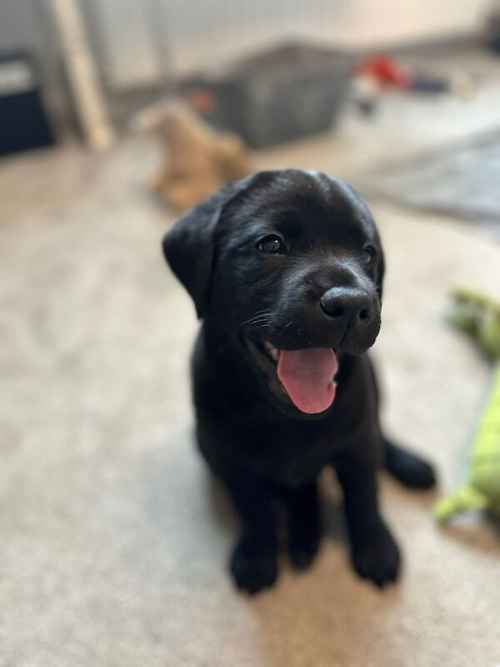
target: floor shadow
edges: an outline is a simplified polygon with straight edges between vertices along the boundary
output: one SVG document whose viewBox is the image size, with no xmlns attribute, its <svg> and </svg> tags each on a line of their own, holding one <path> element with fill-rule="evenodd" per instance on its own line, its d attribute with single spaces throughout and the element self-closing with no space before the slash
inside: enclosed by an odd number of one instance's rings
<svg viewBox="0 0 500 667">
<path fill-rule="evenodd" d="M 440 530 L 451 539 L 455 540 L 463 544 L 469 548 L 484 552 L 495 552 L 500 551 L 500 519 L 497 515 L 487 512 L 471 512 L 465 515 L 453 519 L 446 525 L 440 526 Z"/>
<path fill-rule="evenodd" d="M 500 515 L 490 512 L 485 512 L 485 516 L 492 530 L 498 539 L 500 539 Z"/>
<path fill-rule="evenodd" d="M 202 492 L 206 494 L 209 502 L 209 510 L 215 519 L 216 526 L 225 533 L 232 536 L 237 534 L 238 526 L 238 520 L 228 495 L 222 483 L 207 469 L 204 480 L 204 486 Z"/>
<path fill-rule="evenodd" d="M 441 496 L 441 491 L 439 485 L 439 480 L 434 488 L 430 489 L 413 489 L 409 488 L 399 481 L 395 479 L 388 473 L 384 471 L 381 475 L 380 480 L 390 490 L 406 496 L 410 497 L 413 503 L 427 509 L 431 509 L 439 499 Z"/>
</svg>

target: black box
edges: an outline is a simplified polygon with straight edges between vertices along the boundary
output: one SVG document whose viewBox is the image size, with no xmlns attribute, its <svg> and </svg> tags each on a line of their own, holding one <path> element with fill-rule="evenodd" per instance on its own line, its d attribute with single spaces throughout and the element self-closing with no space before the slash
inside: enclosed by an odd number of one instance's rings
<svg viewBox="0 0 500 667">
<path fill-rule="evenodd" d="M 54 137 L 47 114 L 44 108 L 39 80 L 35 63 L 31 56 L 23 52 L 0 53 L 0 155 L 26 150 L 53 145 Z"/>
</svg>

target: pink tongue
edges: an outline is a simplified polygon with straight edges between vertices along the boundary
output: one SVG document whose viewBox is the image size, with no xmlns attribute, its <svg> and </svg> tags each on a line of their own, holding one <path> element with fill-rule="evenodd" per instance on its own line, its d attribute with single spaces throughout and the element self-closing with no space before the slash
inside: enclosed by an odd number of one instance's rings
<svg viewBox="0 0 500 667">
<path fill-rule="evenodd" d="M 292 351 L 280 350 L 277 371 L 278 377 L 295 406 L 304 413 L 313 414 L 323 412 L 333 403 L 335 396 L 335 386 L 332 381 L 338 367 L 337 357 L 332 349 L 322 348 L 314 348 Z"/>
</svg>

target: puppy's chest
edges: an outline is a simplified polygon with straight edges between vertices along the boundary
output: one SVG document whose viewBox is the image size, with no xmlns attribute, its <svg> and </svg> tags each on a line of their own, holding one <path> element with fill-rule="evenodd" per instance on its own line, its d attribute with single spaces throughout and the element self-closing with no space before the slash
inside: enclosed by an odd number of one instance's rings
<svg viewBox="0 0 500 667">
<path fill-rule="evenodd" d="M 249 430 L 245 434 L 240 433 L 240 440 L 247 464 L 260 474 L 270 478 L 279 483 L 289 486 L 297 486 L 315 478 L 324 467 L 333 461 L 342 444 L 339 438 L 329 429 L 322 430 L 292 427 L 284 427 L 274 426 L 274 428 Z"/>
</svg>

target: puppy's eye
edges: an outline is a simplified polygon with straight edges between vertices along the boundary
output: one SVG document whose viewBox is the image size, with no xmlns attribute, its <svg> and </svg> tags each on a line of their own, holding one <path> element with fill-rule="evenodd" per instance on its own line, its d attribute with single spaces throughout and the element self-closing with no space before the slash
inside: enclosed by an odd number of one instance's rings
<svg viewBox="0 0 500 667">
<path fill-rule="evenodd" d="M 265 237 L 259 240 L 256 246 L 259 251 L 264 254 L 273 254 L 273 255 L 286 253 L 286 247 L 282 239 L 277 235 L 273 234 Z"/>
<path fill-rule="evenodd" d="M 370 244 L 366 244 L 363 249 L 365 260 L 368 264 L 372 264 L 376 258 L 377 254 L 376 248 L 372 245 Z"/>
</svg>

